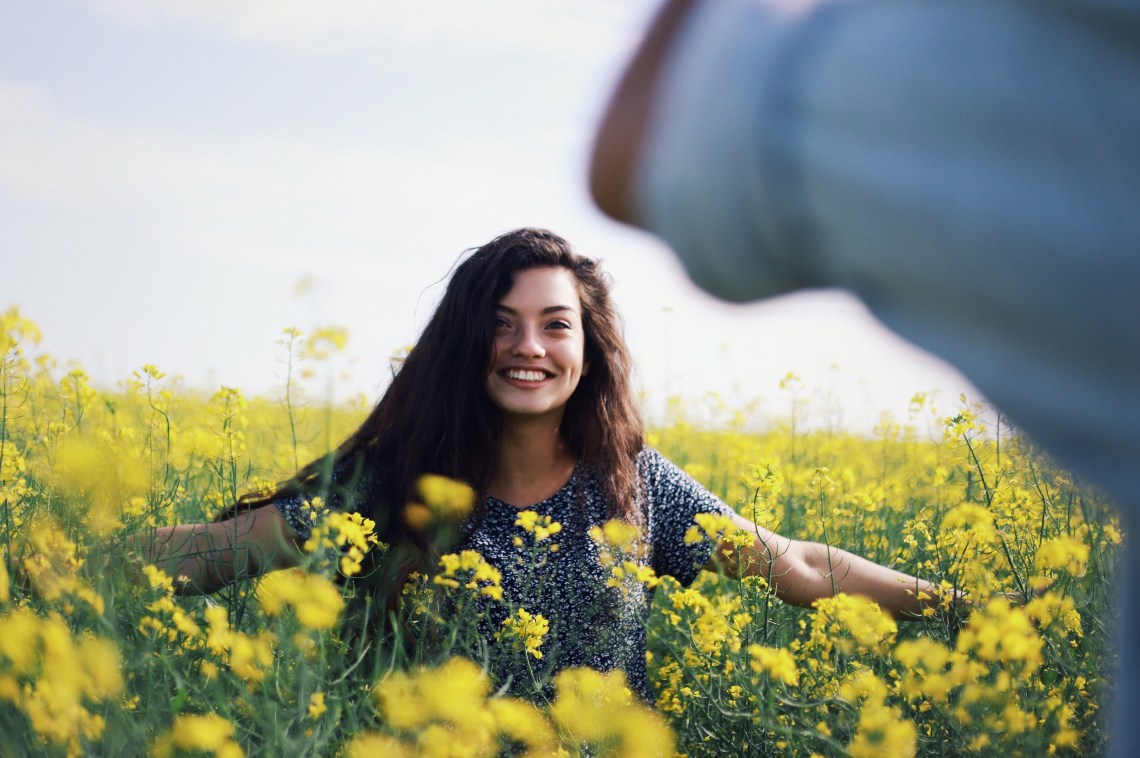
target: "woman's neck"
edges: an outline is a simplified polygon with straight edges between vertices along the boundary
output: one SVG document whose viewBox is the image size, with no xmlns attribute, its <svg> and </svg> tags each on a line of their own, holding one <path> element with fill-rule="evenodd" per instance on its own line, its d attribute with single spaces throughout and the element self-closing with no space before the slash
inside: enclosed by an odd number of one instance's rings
<svg viewBox="0 0 1140 758">
<path fill-rule="evenodd" d="M 561 489 L 573 472 L 578 459 L 566 445 L 559 431 L 560 424 L 544 419 L 507 421 L 503 426 L 497 466 L 489 487 L 489 493 L 498 499 L 521 508 L 543 501 Z"/>
</svg>

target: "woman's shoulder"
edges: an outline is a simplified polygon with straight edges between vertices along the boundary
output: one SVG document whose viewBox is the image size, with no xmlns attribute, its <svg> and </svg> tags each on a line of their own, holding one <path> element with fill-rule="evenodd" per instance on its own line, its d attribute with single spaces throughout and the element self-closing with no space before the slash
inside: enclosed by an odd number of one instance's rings
<svg viewBox="0 0 1140 758">
<path fill-rule="evenodd" d="M 664 455 L 645 442 L 637 455 L 637 461 L 639 466 L 660 466 L 669 462 Z"/>
<path fill-rule="evenodd" d="M 648 481 L 655 480 L 665 477 L 671 477 L 684 472 L 658 450 L 645 443 L 638 454 L 637 465 L 642 478 Z"/>
</svg>

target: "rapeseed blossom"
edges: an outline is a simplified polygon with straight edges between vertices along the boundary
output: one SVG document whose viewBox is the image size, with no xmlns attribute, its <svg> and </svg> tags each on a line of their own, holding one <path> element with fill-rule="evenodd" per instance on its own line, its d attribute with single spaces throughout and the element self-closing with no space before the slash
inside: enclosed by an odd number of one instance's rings
<svg viewBox="0 0 1140 758">
<path fill-rule="evenodd" d="M 1051 572 L 1063 571 L 1073 577 L 1081 577 L 1085 575 L 1089 556 L 1089 546 L 1067 535 L 1062 535 L 1044 542 L 1038 547 L 1035 559 L 1035 564 L 1038 570 Z"/>
<path fill-rule="evenodd" d="M 235 729 L 234 724 L 215 714 L 205 715 L 181 715 L 176 717 L 170 729 L 156 738 L 151 750 L 152 758 L 170 758 L 184 751 L 199 751 L 208 752 L 217 758 L 242 758 L 245 754 L 238 743 L 233 739 Z"/>
<path fill-rule="evenodd" d="M 541 659 L 543 654 L 540 648 L 550 628 L 549 623 L 542 614 L 532 614 L 520 607 L 514 615 L 503 620 L 503 629 L 496 633 L 496 639 L 501 641 L 520 642 L 526 653 L 537 659 Z"/>
<path fill-rule="evenodd" d="M 793 655 L 789 650 L 782 648 L 774 648 L 753 644 L 748 646 L 747 651 L 750 658 L 750 667 L 754 672 L 767 674 L 772 680 L 782 682 L 788 685 L 796 685 L 798 681 L 798 673 Z"/>
<path fill-rule="evenodd" d="M 272 572 L 258 581 L 258 595 L 262 608 L 271 616 L 279 616 L 287 605 L 291 607 L 300 623 L 308 629 L 319 630 L 329 629 L 335 625 L 344 606 L 341 590 L 325 577 L 298 569 Z"/>
<path fill-rule="evenodd" d="M 492 756 L 498 754 L 503 738 L 525 744 L 528 756 L 551 755 L 555 742 L 550 726 L 533 705 L 516 700 L 490 696 L 490 679 L 477 665 L 463 658 L 453 658 L 436 668 L 422 668 L 413 672 L 393 672 L 386 675 L 375 685 L 374 691 L 388 726 L 405 736 L 400 738 L 384 735 L 366 735 L 350 744 L 349 754 L 365 755 L 368 749 L 395 748 L 392 754 L 427 756 Z"/>
<path fill-rule="evenodd" d="M 327 559 L 324 552 L 339 556 L 337 567 L 342 575 L 350 577 L 360 573 L 365 554 L 377 547 L 384 548 L 375 532 L 375 522 L 357 513 L 332 512 L 320 514 L 318 523 L 312 530 L 309 538 L 303 545 L 304 551 L 317 556 L 316 565 L 319 569 Z M 323 508 L 323 504 L 317 497 L 310 504 L 311 509 Z"/>
<path fill-rule="evenodd" d="M 407 504 L 403 511 L 403 518 L 407 524 L 418 531 L 427 532 L 432 526 L 453 525 L 459 523 L 470 513 L 475 501 L 475 492 L 468 484 L 436 474 L 427 474 L 420 476 L 416 483 L 416 492 L 418 499 Z"/>
<path fill-rule="evenodd" d="M 674 743 L 673 734 L 660 716 L 637 701 L 628 688 L 623 671 L 618 670 L 603 673 L 589 669 L 567 669 L 556 676 L 557 697 L 550 708 L 551 717 L 572 744 L 587 746 L 595 754 L 631 757 L 672 755 Z"/>
<path fill-rule="evenodd" d="M 591 527 L 588 534 L 597 545 L 605 545 L 623 552 L 632 551 L 640 537 L 640 531 L 636 525 L 621 519 L 611 519 L 598 526 Z"/>
<path fill-rule="evenodd" d="M 111 641 L 92 636 L 74 637 L 63 618 L 56 614 L 42 619 L 26 608 L 18 608 L 0 617 L 0 702 L 7 701 L 25 714 L 32 730 L 46 743 L 62 749 L 69 757 L 81 755 L 83 743 L 100 739 L 105 725 L 101 705 L 119 696 L 124 687 L 119 650 Z"/>
<path fill-rule="evenodd" d="M 250 684 L 260 682 L 267 674 L 274 661 L 274 648 L 277 639 L 270 631 L 262 631 L 256 635 L 247 634 L 230 626 L 227 609 L 220 606 L 210 606 L 205 612 L 208 628 L 206 645 L 219 661 L 225 664 L 240 678 Z"/>
<path fill-rule="evenodd" d="M 706 541 L 718 542 L 725 533 L 734 528 L 731 518 L 725 515 L 717 513 L 698 513 L 695 517 L 696 523 L 688 528 L 684 536 L 685 543 L 690 544 Z"/>
<path fill-rule="evenodd" d="M 542 543 L 561 531 L 562 526 L 559 522 L 553 521 L 550 516 L 542 516 L 532 509 L 527 509 L 520 512 L 514 524 L 522 528 L 524 532 L 532 535 L 535 543 Z M 521 539 L 516 538 L 516 544 L 521 544 Z"/>
<path fill-rule="evenodd" d="M 883 654 L 893 642 L 898 630 L 898 624 L 880 609 L 874 602 L 860 596 L 838 593 L 832 597 L 819 599 L 812 604 L 815 611 L 812 616 L 811 631 L 808 647 L 818 651 L 825 656 L 835 650 L 845 654 L 868 653 Z"/>
<path fill-rule="evenodd" d="M 461 520 L 469 514 L 475 500 L 475 492 L 469 485 L 449 478 L 436 475 L 423 475 L 417 482 L 417 491 L 424 503 L 436 513 L 454 520 Z"/>
<path fill-rule="evenodd" d="M 958 649 L 969 651 L 971 655 L 982 661 L 999 663 L 1007 667 L 1016 667 L 1022 675 L 1032 674 L 1041 666 L 1044 641 L 1033 625 L 1026 609 L 1013 606 L 1003 598 L 995 598 L 980 612 L 971 617 L 966 628 L 962 630 L 958 640 Z"/>
<path fill-rule="evenodd" d="M 644 542 L 641 530 L 637 525 L 621 519 L 609 519 L 601 525 L 592 526 L 588 531 L 588 536 L 598 549 L 598 558 L 603 567 L 612 567 L 611 576 L 607 581 L 609 586 L 621 587 L 626 594 L 632 591 L 633 587 L 626 584 L 626 577 L 633 575 L 636 581 L 647 586 L 655 586 L 657 582 L 655 574 L 648 567 L 640 568 L 631 568 L 635 566 L 642 567 L 647 547 Z"/>
<path fill-rule="evenodd" d="M 620 566 L 613 566 L 610 570 L 610 577 L 606 582 L 607 586 L 618 588 L 628 595 L 632 586 L 640 586 L 651 589 L 660 584 L 660 579 L 651 567 L 626 559 Z"/>
<path fill-rule="evenodd" d="M 203 395 L 146 363 L 114 390 L 99 388 L 82 368 L 30 353 L 39 332 L 14 310 L 0 316 L 0 691 L 0 754 L 241 753 L 241 743 L 285 755 L 301 740 L 313 753 L 356 755 L 608 755 L 637 753 L 800 755 L 960 754 L 1060 755 L 1104 752 L 1105 629 L 1116 552 L 1124 537 L 1118 520 L 1068 474 L 1038 457 L 1018 433 L 983 422 L 977 409 L 939 413 L 931 396 L 915 399 L 908 422 L 884 416 L 871 438 L 846 434 L 798 377 L 788 377 L 780 394 L 788 412 L 772 420 L 762 406 L 739 410 L 710 397 L 697 421 L 686 420 L 684 403 L 672 403 L 669 425 L 650 430 L 649 442 L 749 520 L 789 535 L 842 547 L 934 582 L 941 590 L 915 624 L 896 624 L 868 603 L 839 597 L 808 610 L 776 602 L 766 580 L 701 574 L 688 588 L 655 573 L 646 533 L 620 519 L 596 526 L 589 534 L 601 565 L 596 577 L 617 591 L 649 598 L 647 666 L 659 712 L 647 712 L 616 674 L 582 671 L 554 682 L 555 699 L 542 707 L 494 694 L 482 666 L 515 654 L 540 681 L 550 658 L 547 620 L 503 600 L 500 576 L 474 552 L 445 556 L 434 579 L 417 574 L 402 590 L 392 629 L 415 640 L 370 652 L 337 623 L 341 605 L 358 583 L 331 584 L 333 573 L 357 577 L 376 543 L 375 526 L 357 514 L 341 514 L 317 497 L 308 502 L 314 539 L 304 572 L 288 572 L 229 587 L 207 600 L 181 597 L 185 584 L 159 570 L 126 534 L 209 519 L 245 492 L 264 492 L 352 432 L 370 408 L 365 400 L 317 410 L 304 400 L 303 381 L 288 385 L 286 401 L 246 396 L 234 387 Z M 427 476 L 402 515 L 434 545 L 445 546 L 475 497 L 464 484 Z M 540 516 L 520 516 L 517 535 L 537 572 L 564 533 Z M 756 539 L 721 516 L 693 523 L 688 544 Z M 387 701 L 360 697 L 360 678 L 370 665 L 391 673 Z M 490 619 L 505 618 L 496 646 L 483 637 Z M 956 606 L 951 588 L 967 593 L 971 607 Z M 653 742 L 669 723 L 676 743 Z M 319 350 L 335 351 L 338 335 L 329 332 Z M 1027 599 L 1023 606 L 989 598 L 1003 594 Z M 358 595 L 363 614 L 385 612 Z M 447 663 L 459 651 L 481 662 Z"/>
<path fill-rule="evenodd" d="M 69 614 L 75 601 L 81 601 L 98 615 L 104 612 L 104 599 L 82 575 L 85 560 L 79 547 L 64 534 L 55 520 L 49 517 L 43 517 L 35 520 L 29 527 L 32 552 L 22 561 L 22 567 L 36 592 L 48 602 L 63 602 Z"/>
<path fill-rule="evenodd" d="M 489 563 L 475 550 L 464 550 L 459 554 L 446 554 L 440 557 L 440 572 L 432 578 L 434 584 L 455 588 L 463 587 L 496 600 L 501 600 L 503 596 L 500 571 Z"/>
</svg>

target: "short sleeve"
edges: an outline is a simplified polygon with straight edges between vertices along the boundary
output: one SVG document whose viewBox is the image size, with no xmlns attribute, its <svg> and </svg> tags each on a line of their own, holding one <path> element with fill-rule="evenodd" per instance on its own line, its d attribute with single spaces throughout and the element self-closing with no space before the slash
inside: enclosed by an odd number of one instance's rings
<svg viewBox="0 0 1140 758">
<path fill-rule="evenodd" d="M 315 519 L 315 515 L 306 503 L 306 499 L 299 495 L 277 498 L 273 502 L 297 537 L 301 540 L 309 540 Z"/>
<path fill-rule="evenodd" d="M 652 567 L 658 575 L 671 575 L 683 585 L 690 584 L 710 558 L 716 546 L 711 540 L 706 539 L 693 543 L 686 543 L 685 534 L 695 522 L 695 516 L 700 513 L 732 515 L 732 509 L 682 470 L 655 450 L 647 448 L 642 454 L 639 461 L 647 502 Z"/>
<path fill-rule="evenodd" d="M 308 540 L 313 529 L 327 512 L 348 512 L 360 510 L 374 482 L 368 471 L 358 471 L 350 462 L 341 462 L 334 469 L 332 475 L 324 486 L 318 486 L 313 495 L 296 494 L 278 497 L 273 502 L 299 540 Z M 313 508 L 314 497 L 320 499 L 320 507 Z"/>
</svg>

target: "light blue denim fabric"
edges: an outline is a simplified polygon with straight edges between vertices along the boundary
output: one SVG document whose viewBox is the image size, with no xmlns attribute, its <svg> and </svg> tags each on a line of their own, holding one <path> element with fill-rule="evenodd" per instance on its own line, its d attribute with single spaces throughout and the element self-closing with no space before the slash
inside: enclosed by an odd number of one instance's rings
<svg viewBox="0 0 1140 758">
<path fill-rule="evenodd" d="M 852 290 L 888 326 L 905 338 L 953 363 L 1024 431 L 1075 473 L 1103 486 L 1115 497 L 1132 534 L 1140 527 L 1140 5 L 1128 2 L 1101 3 L 1054 0 L 867 0 L 856 2 L 709 0 L 690 18 L 667 66 L 638 170 L 637 200 L 643 224 L 673 246 L 696 284 L 727 300 L 748 301 L 816 286 Z M 1120 658 L 1112 754 L 1140 756 L 1140 562 L 1134 549 L 1128 552 L 1120 598 Z"/>
</svg>

